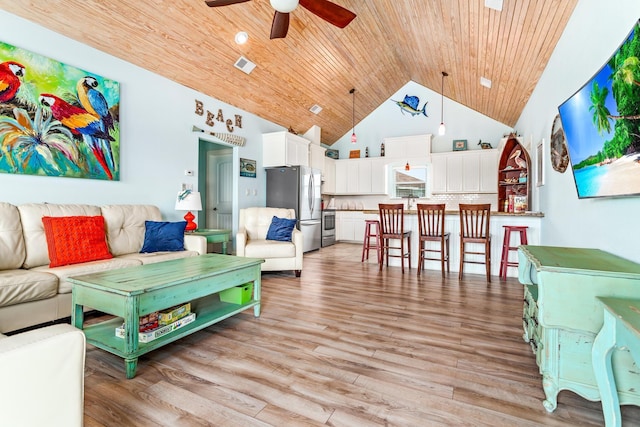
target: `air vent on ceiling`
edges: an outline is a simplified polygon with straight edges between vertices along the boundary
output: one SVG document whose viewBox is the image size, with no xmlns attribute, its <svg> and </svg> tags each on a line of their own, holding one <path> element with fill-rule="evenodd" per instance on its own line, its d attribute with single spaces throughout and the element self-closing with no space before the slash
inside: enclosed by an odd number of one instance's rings
<svg viewBox="0 0 640 427">
<path fill-rule="evenodd" d="M 315 114 L 317 114 L 322 111 L 322 107 L 316 104 L 314 104 L 311 108 L 310 106 L 310 111 Z"/>
<path fill-rule="evenodd" d="M 485 87 L 490 88 L 491 88 L 492 84 L 491 80 L 488 79 L 484 77 L 481 77 L 480 80 L 480 84 Z"/>
<path fill-rule="evenodd" d="M 503 5 L 503 0 L 485 0 L 485 6 L 489 8 L 493 9 L 497 11 L 502 11 Z"/>
<path fill-rule="evenodd" d="M 241 57 L 235 62 L 234 66 L 247 74 L 250 74 L 256 66 L 256 64 L 252 62 L 243 56 L 239 56 Z"/>
</svg>

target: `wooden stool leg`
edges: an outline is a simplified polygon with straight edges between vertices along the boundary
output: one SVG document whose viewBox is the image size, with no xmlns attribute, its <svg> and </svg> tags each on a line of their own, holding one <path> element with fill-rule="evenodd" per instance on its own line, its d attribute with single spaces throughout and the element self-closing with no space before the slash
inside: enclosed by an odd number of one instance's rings
<svg viewBox="0 0 640 427">
<path fill-rule="evenodd" d="M 502 249 L 500 268 L 499 274 L 501 278 L 506 279 L 507 268 L 509 251 L 510 241 L 510 228 L 505 228 Z"/>
<path fill-rule="evenodd" d="M 408 265 L 409 271 L 411 268 L 411 237 L 410 234 L 407 238 L 407 243 L 408 247 L 407 251 Z"/>
<path fill-rule="evenodd" d="M 361 262 L 364 262 L 365 258 L 365 252 L 367 261 L 369 257 L 370 234 L 370 223 L 366 223 L 365 228 L 364 238 L 363 245 L 362 253 Z"/>
<path fill-rule="evenodd" d="M 463 273 L 464 257 L 464 244 L 461 240 L 460 247 L 460 260 L 459 265 L 460 263 L 459 270 L 459 280 L 463 279 L 462 278 Z"/>
</svg>

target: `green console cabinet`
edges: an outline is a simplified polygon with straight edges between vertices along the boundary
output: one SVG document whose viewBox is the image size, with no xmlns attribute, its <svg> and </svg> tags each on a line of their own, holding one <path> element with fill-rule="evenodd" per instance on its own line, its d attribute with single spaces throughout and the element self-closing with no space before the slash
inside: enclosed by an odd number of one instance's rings
<svg viewBox="0 0 640 427">
<path fill-rule="evenodd" d="M 604 310 L 597 297 L 640 298 L 640 265 L 625 259 L 597 249 L 591 249 L 525 245 L 519 247 L 519 282 L 524 285 L 524 300 L 523 317 L 524 339 L 531 344 L 542 379 L 542 384 L 545 394 L 544 407 L 550 412 L 556 409 L 558 393 L 562 390 L 570 390 L 587 399 L 594 401 L 601 401 L 592 363 L 592 348 L 594 340 L 603 325 Z M 613 372 L 619 395 L 620 404 L 640 405 L 640 371 L 627 350 L 615 349 L 613 356 Z"/>
</svg>

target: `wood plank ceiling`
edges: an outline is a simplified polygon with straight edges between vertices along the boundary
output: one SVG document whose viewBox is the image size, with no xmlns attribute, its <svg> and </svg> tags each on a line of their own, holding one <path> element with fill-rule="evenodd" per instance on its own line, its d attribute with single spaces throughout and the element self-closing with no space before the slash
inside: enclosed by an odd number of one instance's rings
<svg viewBox="0 0 640 427">
<path fill-rule="evenodd" d="M 332 26 L 300 6 L 292 12 L 289 33 L 285 39 L 269 40 L 273 10 L 268 0 L 258 0 L 217 8 L 208 8 L 202 0 L 0 0 L 0 8 L 191 88 L 284 126 L 303 132 L 315 125 L 322 127 L 322 142 L 331 145 L 352 128 L 352 98 L 348 90 L 356 88 L 355 121 L 359 122 L 410 80 L 441 93 L 442 70 L 448 72 L 444 87 L 444 96 L 510 126 L 514 126 L 539 78 L 578 0 L 504 0 L 502 12 L 486 8 L 483 0 L 334 0 L 357 14 L 357 18 L 343 30 Z M 256 63 L 256 68 L 249 76 L 232 66 L 241 54 Z M 240 30 L 248 31 L 250 39 L 245 45 L 235 45 L 233 36 Z M 489 90 L 479 84 L 481 76 L 493 81 Z M 324 108 L 317 116 L 308 110 L 314 103 Z M 74 65 L 99 74 L 88 62 Z M 428 114 L 441 114 L 437 105 Z M 56 52 L 38 52 L 55 58 Z"/>
</svg>

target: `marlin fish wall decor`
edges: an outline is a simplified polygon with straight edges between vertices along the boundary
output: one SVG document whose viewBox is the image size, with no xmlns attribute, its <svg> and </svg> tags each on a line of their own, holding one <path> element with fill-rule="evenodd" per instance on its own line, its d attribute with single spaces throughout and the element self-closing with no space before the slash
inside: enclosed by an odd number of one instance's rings
<svg viewBox="0 0 640 427">
<path fill-rule="evenodd" d="M 413 116 L 422 114 L 426 117 L 428 117 L 426 110 L 426 106 L 428 102 L 425 102 L 421 109 L 419 109 L 419 99 L 417 96 L 413 96 L 405 95 L 404 100 L 402 101 L 398 101 L 390 100 L 400 107 L 400 109 L 403 114 L 406 112 Z"/>
</svg>

